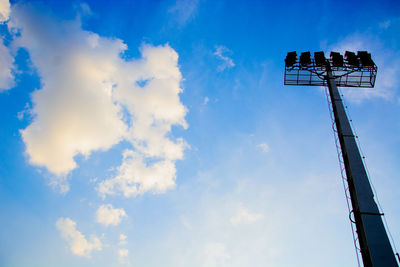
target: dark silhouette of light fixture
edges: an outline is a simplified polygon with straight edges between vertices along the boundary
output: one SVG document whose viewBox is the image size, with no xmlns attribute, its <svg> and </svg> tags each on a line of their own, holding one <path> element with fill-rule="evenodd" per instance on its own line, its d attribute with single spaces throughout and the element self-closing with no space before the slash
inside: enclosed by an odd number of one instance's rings
<svg viewBox="0 0 400 267">
<path fill-rule="evenodd" d="M 326 63 L 326 59 L 324 53 L 325 52 L 319 51 L 321 52 L 315 52 L 314 55 L 315 61 L 315 65 L 319 67 L 324 66 Z"/>
<path fill-rule="evenodd" d="M 359 67 L 360 65 L 359 61 L 357 57 L 354 52 L 346 51 L 345 54 L 345 59 L 347 60 L 347 64 L 348 64 L 355 67 Z"/>
<path fill-rule="evenodd" d="M 311 64 L 311 56 L 310 52 L 302 52 L 300 56 L 300 63 L 302 66 L 306 66 Z"/>
<path fill-rule="evenodd" d="M 335 67 L 342 67 L 343 65 L 343 57 L 340 53 L 336 52 L 331 52 L 330 55 L 330 57 L 332 61 L 332 66 Z"/>
<path fill-rule="evenodd" d="M 285 65 L 289 67 L 293 66 L 296 63 L 297 59 L 297 54 L 294 50 L 294 52 L 289 52 L 286 57 L 285 60 Z"/>
<path fill-rule="evenodd" d="M 371 68 L 375 65 L 371 58 L 371 54 L 366 51 L 358 51 L 357 55 L 360 59 L 362 67 L 367 68 Z"/>
</svg>

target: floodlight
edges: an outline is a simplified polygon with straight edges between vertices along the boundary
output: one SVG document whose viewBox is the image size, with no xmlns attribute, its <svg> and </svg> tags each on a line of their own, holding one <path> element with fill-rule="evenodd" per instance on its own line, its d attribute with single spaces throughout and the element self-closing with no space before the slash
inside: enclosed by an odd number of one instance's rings
<svg viewBox="0 0 400 267">
<path fill-rule="evenodd" d="M 303 67 L 304 66 L 311 64 L 311 55 L 309 51 L 307 52 L 302 52 L 300 56 L 300 63 Z"/>
<path fill-rule="evenodd" d="M 346 51 L 345 54 L 345 59 L 347 60 L 352 57 L 355 57 L 356 56 L 354 52 Z"/>
<path fill-rule="evenodd" d="M 314 52 L 314 61 L 310 61 L 310 52 L 301 53 L 300 62 L 289 68 L 285 68 L 284 85 L 317 86 L 327 86 L 327 95 L 335 134 L 335 138 L 346 197 L 350 214 L 350 219 L 356 230 L 352 233 L 357 252 L 361 254 L 364 266 L 382 266 L 399 267 L 387 233 L 385 229 L 384 220 L 381 219 L 383 215 L 374 199 L 374 195 L 362 157 L 350 122 L 347 116 L 345 106 L 342 101 L 341 94 L 337 87 L 360 87 L 373 88 L 376 80 L 377 68 L 367 51 L 358 51 L 357 56 L 352 52 L 346 51 L 345 55 L 346 61 L 344 62 L 343 55 L 337 52 L 330 52 L 330 59 L 326 60 L 323 52 Z M 305 104 L 299 101 L 299 106 Z"/>
<path fill-rule="evenodd" d="M 371 58 L 371 54 L 370 54 L 366 51 L 358 51 L 357 55 L 360 59 L 362 67 L 369 68 L 374 67 L 375 64 L 374 63 Z"/>
<path fill-rule="evenodd" d="M 342 67 L 343 65 L 343 57 L 340 53 L 336 52 L 331 52 L 330 55 L 330 57 L 332 61 L 332 65 L 335 67 Z"/>
<path fill-rule="evenodd" d="M 314 52 L 314 54 L 315 62 L 316 66 L 324 66 L 326 63 L 326 59 L 324 53 L 324 52 L 320 51 L 322 52 Z"/>
<path fill-rule="evenodd" d="M 288 67 L 290 67 L 294 65 L 296 63 L 297 59 L 297 55 L 296 51 L 292 51 L 294 52 L 289 52 L 286 57 L 285 61 L 285 65 Z"/>
<path fill-rule="evenodd" d="M 348 51 L 346 51 L 345 54 L 345 59 L 346 59 L 348 64 L 355 67 L 359 67 L 359 61 L 356 56 L 355 53 Z"/>
</svg>

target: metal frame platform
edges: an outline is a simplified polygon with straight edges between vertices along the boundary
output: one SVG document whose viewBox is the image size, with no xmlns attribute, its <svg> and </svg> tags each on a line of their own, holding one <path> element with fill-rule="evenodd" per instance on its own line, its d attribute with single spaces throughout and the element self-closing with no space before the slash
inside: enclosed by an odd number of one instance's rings
<svg viewBox="0 0 400 267">
<path fill-rule="evenodd" d="M 326 66 L 317 66 L 314 59 L 312 59 L 310 64 L 306 66 L 302 66 L 298 60 L 297 60 L 295 64 L 289 67 L 285 66 L 284 81 L 284 85 L 323 86 L 327 86 L 327 79 L 326 81 L 327 70 Z M 338 87 L 352 87 L 373 88 L 375 83 L 377 71 L 377 67 L 374 63 L 374 66 L 369 68 L 352 66 L 344 62 L 343 67 L 331 67 L 333 76 Z"/>
</svg>

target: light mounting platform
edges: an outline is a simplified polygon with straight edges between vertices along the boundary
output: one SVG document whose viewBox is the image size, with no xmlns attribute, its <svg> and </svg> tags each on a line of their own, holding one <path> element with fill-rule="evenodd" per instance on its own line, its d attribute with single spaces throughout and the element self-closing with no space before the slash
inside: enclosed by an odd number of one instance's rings
<svg viewBox="0 0 400 267">
<path fill-rule="evenodd" d="M 327 86 L 327 68 L 330 67 L 337 86 L 342 87 L 353 87 L 374 88 L 377 71 L 377 67 L 371 58 L 371 55 L 365 51 L 358 51 L 357 55 L 352 52 L 346 51 L 345 60 L 339 52 L 332 52 L 329 59 L 326 59 L 323 52 L 314 52 L 314 58 L 308 59 L 309 51 L 301 54 L 305 56 L 298 61 L 296 52 L 288 53 L 287 60 L 285 66 L 284 85 Z"/>
</svg>

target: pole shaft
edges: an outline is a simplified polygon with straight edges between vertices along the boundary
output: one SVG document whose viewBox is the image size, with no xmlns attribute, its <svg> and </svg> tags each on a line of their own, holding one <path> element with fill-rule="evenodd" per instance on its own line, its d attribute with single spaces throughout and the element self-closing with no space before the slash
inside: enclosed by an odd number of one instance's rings
<svg viewBox="0 0 400 267">
<path fill-rule="evenodd" d="M 328 69 L 326 77 L 332 104 L 333 111 L 344 163 L 354 216 L 364 267 L 397 267 L 398 265 L 384 226 L 379 209 L 375 201 L 372 189 L 357 145 L 338 90 L 328 62 L 327 70 Z"/>
</svg>

